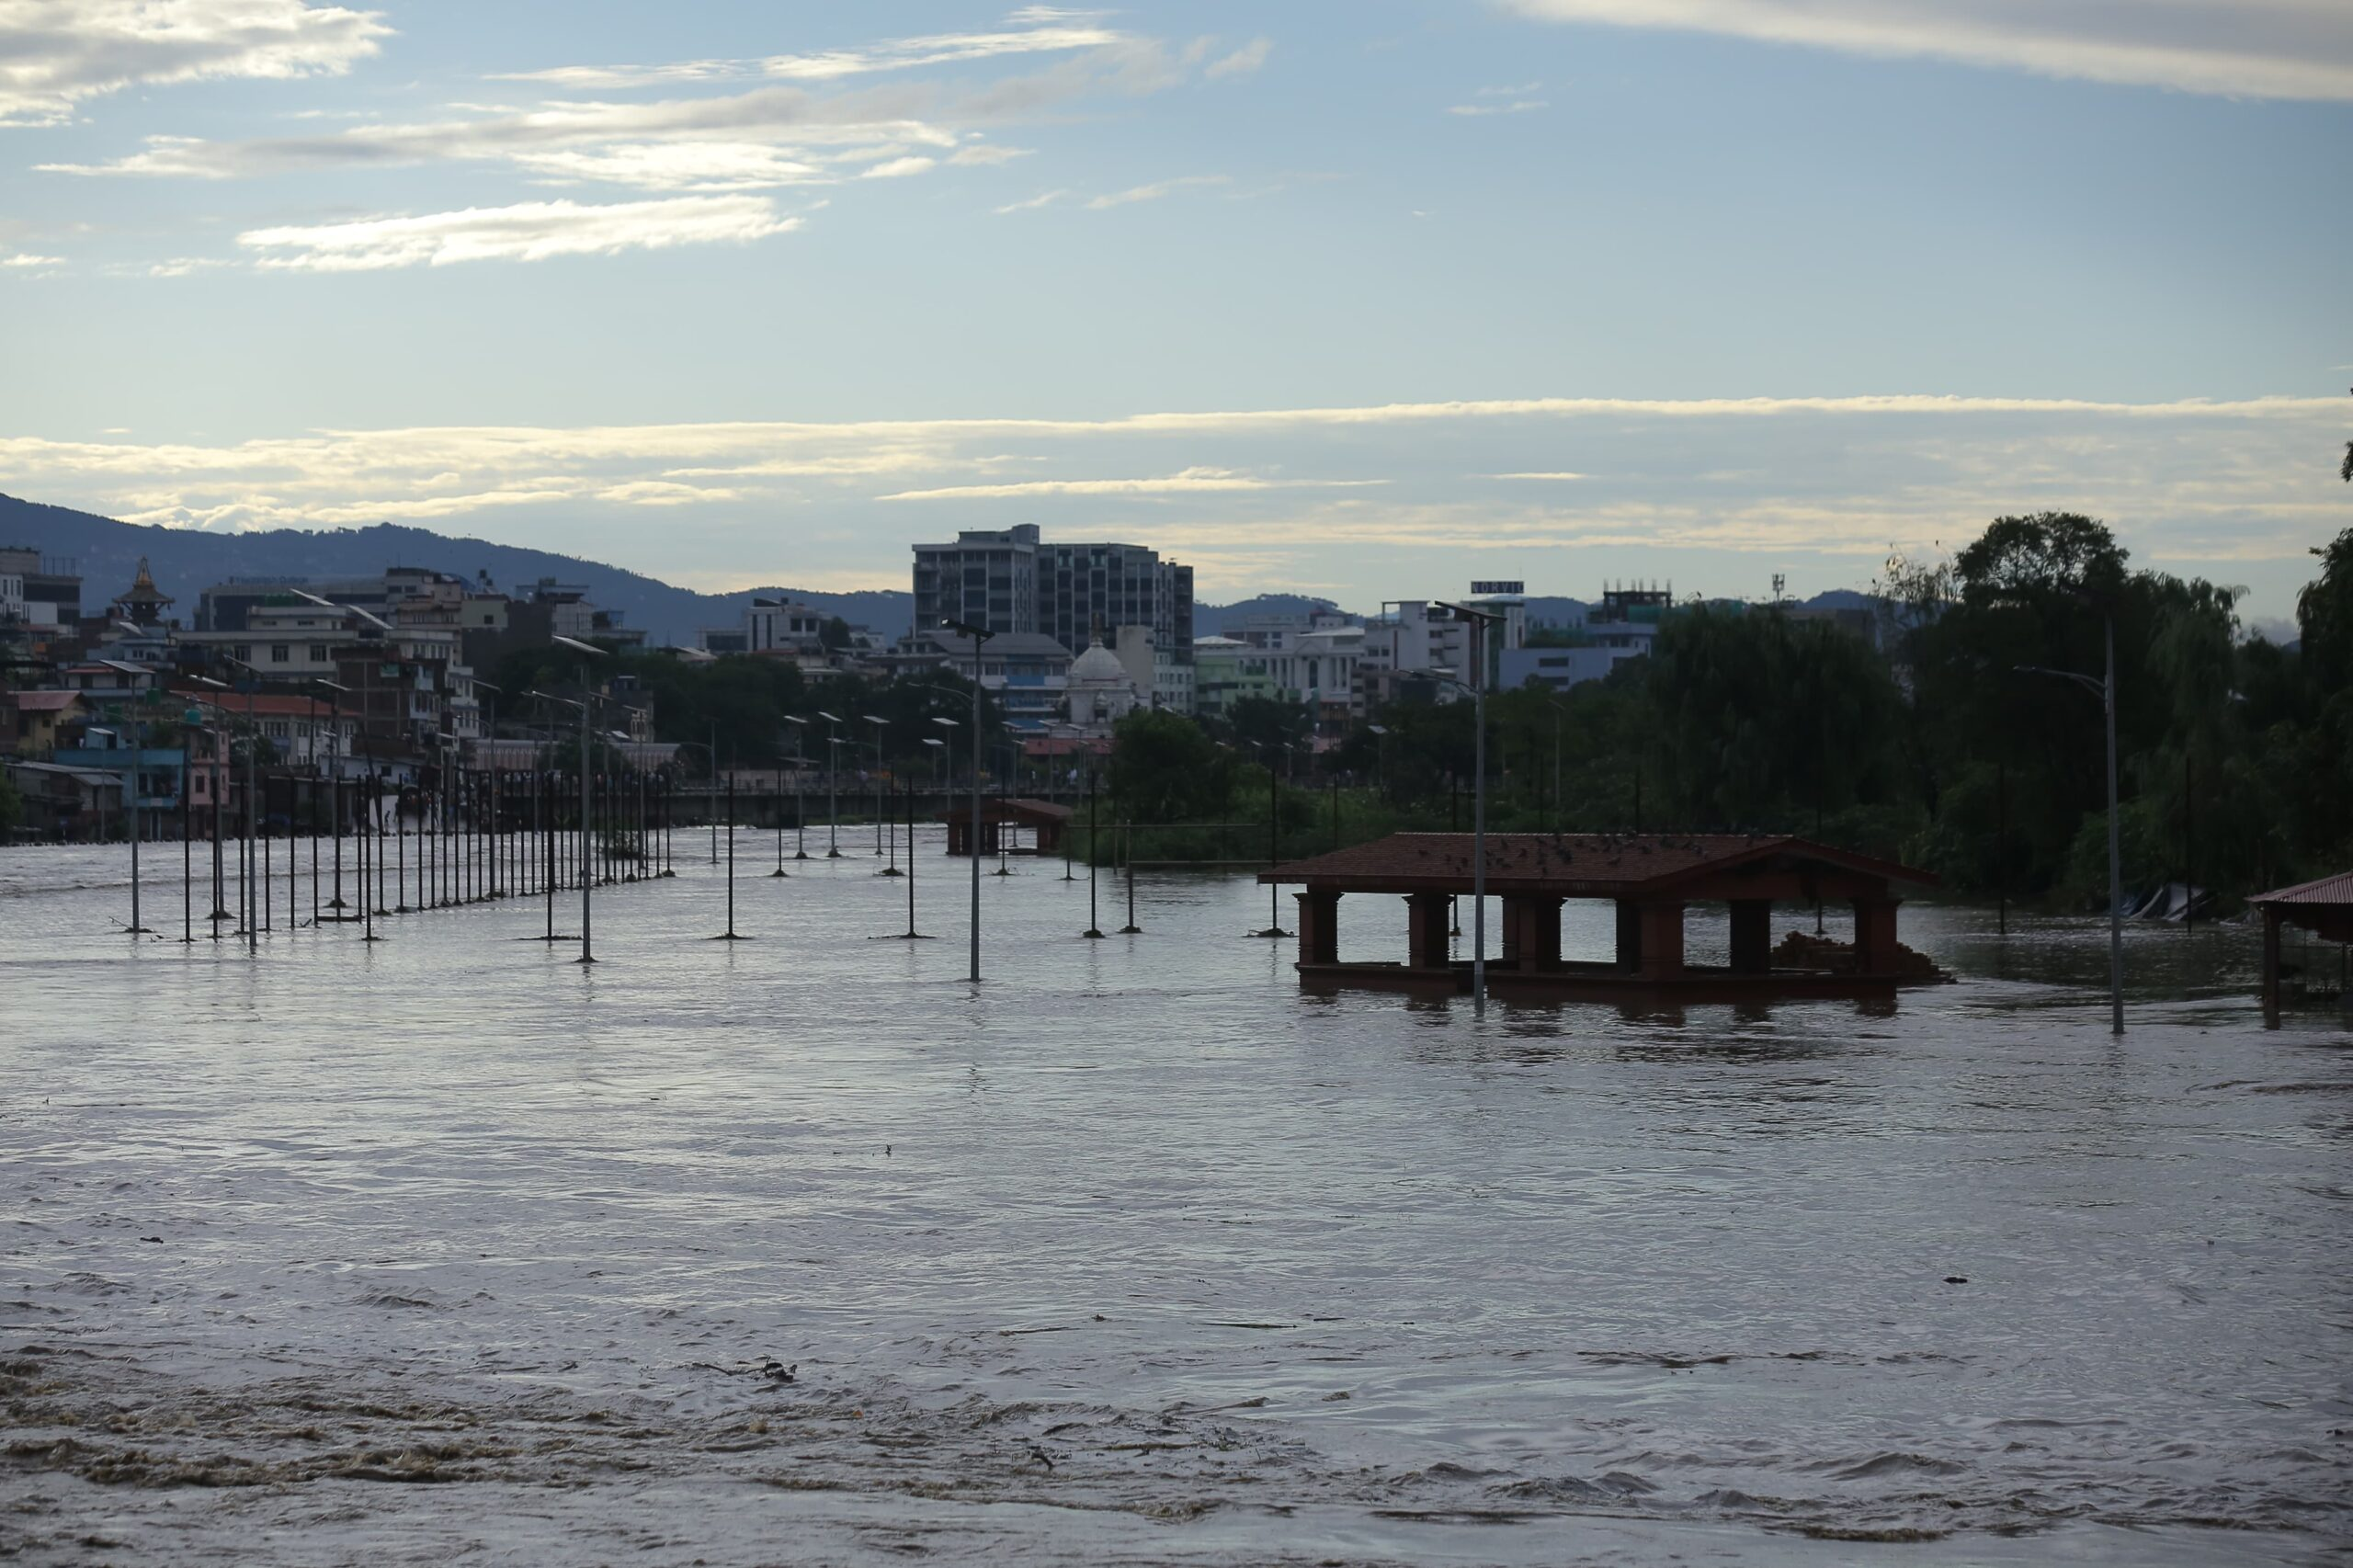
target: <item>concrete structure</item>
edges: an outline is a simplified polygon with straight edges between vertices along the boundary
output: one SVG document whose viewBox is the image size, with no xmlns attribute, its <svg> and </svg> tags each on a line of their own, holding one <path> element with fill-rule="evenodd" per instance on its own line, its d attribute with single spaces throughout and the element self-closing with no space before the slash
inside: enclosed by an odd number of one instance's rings
<svg viewBox="0 0 2353 1568">
<path fill-rule="evenodd" d="M 984 797 L 981 811 L 981 853 L 984 856 L 998 854 L 1048 856 L 1057 853 L 1074 813 L 1071 807 L 1027 797 L 999 798 Z M 968 801 L 951 808 L 943 815 L 947 825 L 947 854 L 959 857 L 971 855 L 972 809 Z M 1021 831 L 1027 828 L 1031 835 L 1027 846 L 1021 842 Z"/>
<path fill-rule="evenodd" d="M 1037 634 L 1075 648 L 1094 627 L 1147 626 L 1158 645 L 1181 664 L 1192 660 L 1192 568 L 1161 559 L 1155 551 L 1133 544 L 1044 542 L 1036 525 L 1018 525 L 1006 530 L 965 530 L 951 543 L 915 545 L 913 574 L 914 631 L 918 635 L 953 619 L 1001 634 Z"/>
<path fill-rule="evenodd" d="M 1793 837 L 1725 835 L 1487 835 L 1485 885 L 1502 904 L 1502 951 L 1486 963 L 1489 989 L 1497 995 L 1634 994 L 1688 998 L 1887 994 L 1903 983 L 1943 978 L 1896 941 L 1897 883 L 1934 883 L 1928 873 Z M 1449 902 L 1473 892 L 1472 834 L 1402 834 L 1264 871 L 1262 883 L 1299 885 L 1299 971 L 1303 983 L 1452 991 L 1468 988 L 1470 960 L 1450 957 Z M 1404 896 L 1409 913 L 1403 961 L 1341 961 L 1336 946 L 1337 901 L 1348 892 Z M 1770 923 L 1772 903 L 1851 903 L 1858 934 L 1853 945 L 1802 943 L 1802 961 L 1776 962 Z M 1616 951 L 1605 960 L 1574 960 L 1561 953 L 1562 905 L 1569 898 L 1612 900 L 1616 906 Z M 1686 960 L 1685 915 L 1690 903 L 1724 902 L 1731 909 L 1731 962 L 1722 967 L 1692 965 Z"/>
<path fill-rule="evenodd" d="M 2281 940 L 2283 926 L 2293 926 L 2333 943 L 2353 943 L 2353 871 L 2349 871 L 2260 894 L 2247 901 L 2263 919 L 2261 997 L 2266 1025 L 2276 1028 L 2279 1020 L 2282 982 Z"/>
</svg>

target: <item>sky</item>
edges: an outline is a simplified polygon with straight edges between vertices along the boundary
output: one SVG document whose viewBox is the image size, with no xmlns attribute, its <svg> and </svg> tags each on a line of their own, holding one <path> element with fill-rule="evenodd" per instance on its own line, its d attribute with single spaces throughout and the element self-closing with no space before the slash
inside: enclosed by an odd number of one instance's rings
<svg viewBox="0 0 2353 1568">
<path fill-rule="evenodd" d="M 2288 617 L 2316 547 L 2353 522 L 2337 467 L 2353 413 L 2353 6 L 2343 0 L 1199 0 L 1097 10 L 997 5 L 393 1 L 366 9 L 287 0 L 0 0 L 0 491 L 137 521 L 220 530 L 400 522 L 605 560 L 699 589 L 904 587 L 914 542 L 1030 521 L 1055 538 L 1135 540 L 1192 563 L 1204 600 L 1292 590 L 1364 608 L 1501 577 L 1577 597 L 1635 579 L 1734 597 L 1868 586 L 1891 553 L 1934 561 L 2004 514 L 2064 508 L 2104 517 L 2143 564 L 2245 586 L 2251 622 Z"/>
</svg>

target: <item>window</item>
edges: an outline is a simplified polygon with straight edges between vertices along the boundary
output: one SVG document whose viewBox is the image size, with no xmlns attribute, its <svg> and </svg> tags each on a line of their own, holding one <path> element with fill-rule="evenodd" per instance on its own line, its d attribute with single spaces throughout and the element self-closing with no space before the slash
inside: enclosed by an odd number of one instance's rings
<svg viewBox="0 0 2353 1568">
<path fill-rule="evenodd" d="M 289 738 L 289 723 L 282 720 L 267 721 L 264 727 L 266 734 L 274 741 L 283 741 Z"/>
<path fill-rule="evenodd" d="M 314 643 L 309 646 L 309 662 L 315 664 L 325 664 L 329 657 L 328 645 Z"/>
<path fill-rule="evenodd" d="M 285 664 L 290 661 L 290 649 L 289 644 L 283 643 L 271 644 L 270 663 L 275 664 Z"/>
</svg>

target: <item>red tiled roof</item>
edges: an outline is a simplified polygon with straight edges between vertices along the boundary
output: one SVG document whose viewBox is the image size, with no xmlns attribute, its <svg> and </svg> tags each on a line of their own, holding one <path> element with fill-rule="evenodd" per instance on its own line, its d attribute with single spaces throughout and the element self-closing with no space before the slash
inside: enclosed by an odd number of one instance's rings
<svg viewBox="0 0 2353 1568">
<path fill-rule="evenodd" d="M 1489 834 L 1486 845 L 1486 884 L 1491 892 L 1540 891 L 1604 898 L 1636 888 L 1667 892 L 1678 881 L 1766 862 L 1810 864 L 1904 882 L 1932 884 L 1938 879 L 1915 869 L 1788 835 L 1727 835 Z M 1275 868 L 1259 875 L 1261 883 L 1315 883 L 1358 891 L 1404 890 L 1468 891 L 1472 881 L 1472 834 L 1404 833 Z"/>
<path fill-rule="evenodd" d="M 2249 904 L 2353 905 L 2353 871 L 2347 871 L 2301 884 L 2259 894 L 2248 900 Z"/>
<path fill-rule="evenodd" d="M 202 702 L 233 717 L 250 712 L 257 717 L 297 717 L 328 719 L 335 714 L 335 707 L 325 700 L 306 697 L 254 693 L 251 697 L 238 692 L 194 691 L 175 687 L 171 695 L 176 699 Z M 344 715 L 356 722 L 358 715 L 356 710 Z"/>
<path fill-rule="evenodd" d="M 1065 823 L 1073 816 L 1073 807 L 1031 798 L 1003 799 L 994 796 L 983 796 L 983 819 L 988 822 Z M 972 812 L 967 798 L 943 813 L 943 820 L 968 821 Z"/>
</svg>

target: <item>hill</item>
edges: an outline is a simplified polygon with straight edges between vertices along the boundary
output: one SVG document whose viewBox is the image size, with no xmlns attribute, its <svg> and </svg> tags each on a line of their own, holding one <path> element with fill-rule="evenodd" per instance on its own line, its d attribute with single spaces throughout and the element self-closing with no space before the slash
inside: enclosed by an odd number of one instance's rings
<svg viewBox="0 0 2353 1568">
<path fill-rule="evenodd" d="M 789 597 L 895 640 L 908 629 L 911 594 L 894 589 L 830 594 L 781 586 L 713 595 L 680 588 L 640 574 L 585 559 L 392 524 L 323 530 L 278 529 L 230 535 L 137 525 L 0 494 L 0 545 L 20 545 L 75 560 L 85 581 L 85 605 L 99 605 L 129 585 L 143 556 L 185 624 L 192 624 L 199 594 L 231 577 L 345 577 L 374 574 L 392 566 L 419 566 L 469 577 L 486 571 L 496 585 L 510 592 L 546 577 L 586 586 L 593 603 L 624 612 L 626 625 L 645 628 L 653 644 L 689 643 L 698 626 L 733 624 L 753 595 Z"/>
</svg>

